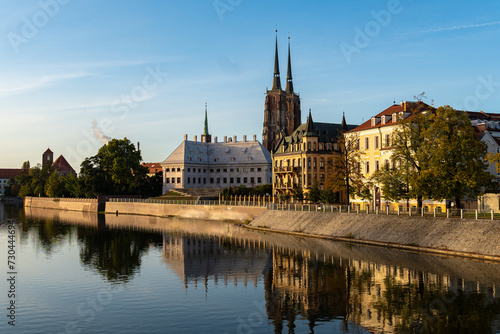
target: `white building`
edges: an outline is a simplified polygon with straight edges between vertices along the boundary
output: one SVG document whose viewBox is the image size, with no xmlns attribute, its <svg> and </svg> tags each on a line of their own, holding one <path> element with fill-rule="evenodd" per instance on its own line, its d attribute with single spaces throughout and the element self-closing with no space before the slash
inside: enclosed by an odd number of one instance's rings
<svg viewBox="0 0 500 334">
<path fill-rule="evenodd" d="M 248 141 L 246 136 L 239 142 L 236 136 L 230 138 L 224 137 L 224 142 L 218 142 L 217 137 L 212 141 L 208 131 L 208 123 L 205 111 L 205 130 L 201 137 L 201 141 L 196 140 L 198 136 L 194 136 L 193 141 L 189 141 L 186 134 L 184 140 L 174 152 L 166 159 L 161 164 L 163 171 L 163 192 L 165 193 L 172 189 L 203 188 L 223 188 L 243 185 L 249 188 L 260 185 L 272 183 L 272 160 L 270 152 L 253 135 L 253 140 Z"/>
</svg>

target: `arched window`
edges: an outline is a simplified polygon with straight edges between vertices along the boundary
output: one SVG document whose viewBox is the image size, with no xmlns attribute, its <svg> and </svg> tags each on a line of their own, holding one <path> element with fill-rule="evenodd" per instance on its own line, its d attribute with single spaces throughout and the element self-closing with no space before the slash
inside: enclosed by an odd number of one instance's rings
<svg viewBox="0 0 500 334">
<path fill-rule="evenodd" d="M 316 169 L 317 165 L 317 160 L 318 159 L 314 158 L 313 163 L 313 168 Z"/>
<path fill-rule="evenodd" d="M 389 167 L 389 160 L 387 159 L 386 158 L 384 162 L 385 166 L 387 166 L 388 169 Z"/>
<path fill-rule="evenodd" d="M 368 150 L 369 148 L 369 139 L 367 136 L 365 139 L 365 150 Z"/>
<path fill-rule="evenodd" d="M 380 137 L 376 136 L 375 135 L 374 144 L 375 149 L 379 149 L 379 138 Z"/>
<path fill-rule="evenodd" d="M 308 158 L 308 169 L 312 168 L 311 167 L 311 158 Z"/>
<path fill-rule="evenodd" d="M 311 150 L 311 144 L 309 141 L 307 144 L 307 149 L 310 150 Z"/>
<path fill-rule="evenodd" d="M 369 172 L 369 162 L 366 162 L 366 174 L 369 174 L 370 170 Z"/>
<path fill-rule="evenodd" d="M 315 142 L 313 144 L 313 151 L 316 151 L 317 150 L 317 146 Z"/>
<path fill-rule="evenodd" d="M 379 166 L 380 168 L 379 163 L 379 162 L 377 159 L 375 162 L 375 171 L 379 171 Z"/>
<path fill-rule="evenodd" d="M 390 135 L 388 134 L 386 134 L 386 147 L 390 147 L 391 145 Z"/>
</svg>

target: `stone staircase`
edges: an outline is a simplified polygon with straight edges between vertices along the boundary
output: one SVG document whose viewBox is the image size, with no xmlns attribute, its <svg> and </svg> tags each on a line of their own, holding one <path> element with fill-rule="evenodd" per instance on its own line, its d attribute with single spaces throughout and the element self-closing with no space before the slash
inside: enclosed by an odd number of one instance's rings
<svg viewBox="0 0 500 334">
<path fill-rule="evenodd" d="M 191 188 L 189 189 L 177 189 L 169 191 L 171 192 L 175 192 L 182 195 L 194 197 L 198 197 L 201 199 L 211 199 L 218 198 L 219 194 L 223 191 L 219 188 Z"/>
</svg>

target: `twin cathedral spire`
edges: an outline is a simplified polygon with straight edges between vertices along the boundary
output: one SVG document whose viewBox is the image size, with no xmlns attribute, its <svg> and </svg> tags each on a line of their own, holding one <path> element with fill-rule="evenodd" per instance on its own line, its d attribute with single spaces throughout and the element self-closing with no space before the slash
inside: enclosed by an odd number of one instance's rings
<svg viewBox="0 0 500 334">
<path fill-rule="evenodd" d="M 294 92 L 291 63 L 290 40 L 290 36 L 288 39 L 288 59 L 286 85 L 285 90 L 282 90 L 279 66 L 278 45 L 278 38 L 276 34 L 275 59 L 273 81 L 273 85 L 271 90 L 267 90 L 264 115 L 263 136 L 263 146 L 267 149 L 272 152 L 275 148 L 279 140 L 283 136 L 290 136 L 296 128 L 300 125 L 301 121 L 300 96 Z"/>
</svg>

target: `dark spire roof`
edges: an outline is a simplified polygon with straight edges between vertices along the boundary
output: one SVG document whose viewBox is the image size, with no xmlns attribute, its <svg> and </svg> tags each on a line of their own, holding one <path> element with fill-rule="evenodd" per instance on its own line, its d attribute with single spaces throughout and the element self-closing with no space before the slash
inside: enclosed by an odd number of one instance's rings
<svg viewBox="0 0 500 334">
<path fill-rule="evenodd" d="M 311 108 L 309 111 L 309 115 L 307 119 L 306 126 L 306 134 L 303 136 L 309 137 L 313 136 L 317 136 L 319 135 L 315 132 L 314 125 L 314 124 L 311 113 Z"/>
<path fill-rule="evenodd" d="M 293 93 L 293 88 L 292 73 L 291 62 L 290 43 L 290 37 L 288 37 L 288 61 L 286 89 L 286 92 L 289 93 Z"/>
<path fill-rule="evenodd" d="M 204 130 L 203 135 L 208 136 L 209 134 L 208 126 L 207 109 L 207 102 L 205 105 L 205 113 Z"/>
<path fill-rule="evenodd" d="M 345 114 L 343 111 L 343 116 L 341 126 L 342 124 L 342 130 L 343 132 L 347 132 L 348 130 L 348 129 L 345 119 Z"/>
<path fill-rule="evenodd" d="M 281 84 L 279 67 L 278 52 L 278 46 L 277 33 L 277 29 L 276 31 L 276 39 L 275 56 L 274 75 L 273 81 L 273 85 L 272 90 L 281 90 Z"/>
</svg>

